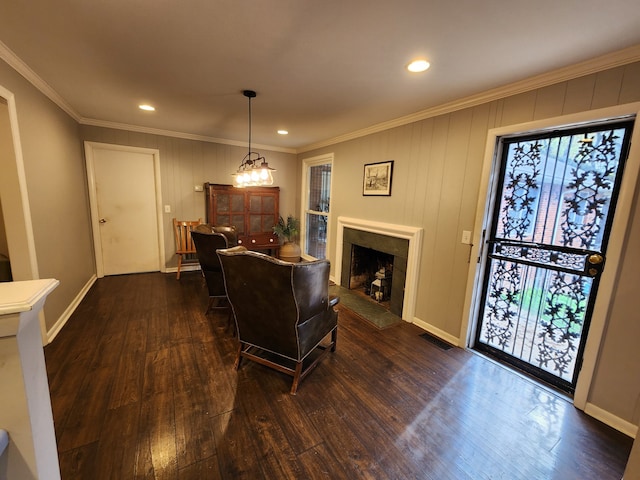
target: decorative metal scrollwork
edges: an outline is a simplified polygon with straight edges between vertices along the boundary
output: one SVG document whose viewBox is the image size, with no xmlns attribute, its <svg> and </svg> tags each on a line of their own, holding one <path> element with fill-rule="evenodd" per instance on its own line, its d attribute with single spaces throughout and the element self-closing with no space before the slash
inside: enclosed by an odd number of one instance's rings
<svg viewBox="0 0 640 480">
<path fill-rule="evenodd" d="M 585 268 L 585 255 L 581 253 L 560 252 L 548 249 L 525 245 L 520 246 L 516 245 L 506 245 L 496 244 L 494 257 L 507 259 L 515 261 L 526 261 L 544 267 L 568 269 L 577 272 L 583 272 Z"/>
<path fill-rule="evenodd" d="M 586 248 L 593 248 L 599 246 L 603 223 L 608 208 L 618 166 L 619 148 L 619 137 L 614 130 L 608 132 L 603 132 L 599 135 L 600 141 L 595 145 L 596 139 L 587 137 L 580 141 L 580 148 L 574 160 L 575 166 L 570 170 L 573 178 L 566 186 L 568 193 L 564 197 L 565 206 L 562 212 L 562 237 L 564 245 Z"/>
<path fill-rule="evenodd" d="M 546 295 L 546 305 L 542 316 L 539 320 L 540 328 L 537 345 L 538 353 L 537 358 L 538 366 L 561 376 L 569 372 L 569 368 L 574 362 L 582 331 L 585 318 L 587 299 L 585 292 L 590 290 L 591 279 L 585 277 L 558 272 L 554 272 L 550 287 Z"/>
<path fill-rule="evenodd" d="M 542 143 L 541 142 L 518 143 L 514 150 L 513 157 L 508 163 L 505 178 L 502 213 L 501 217 L 503 236 L 506 238 L 522 240 L 531 227 L 532 223 L 532 216 L 537 195 L 536 190 L 540 190 L 537 179 L 540 174 L 539 167 L 541 160 L 541 154 Z"/>
<path fill-rule="evenodd" d="M 521 277 L 521 267 L 514 262 L 498 261 L 493 264 L 491 287 L 488 296 L 482 334 L 487 343 L 498 346 L 503 349 L 508 346 L 513 334 L 514 321 L 518 313 L 517 307 L 519 300 Z"/>
</svg>

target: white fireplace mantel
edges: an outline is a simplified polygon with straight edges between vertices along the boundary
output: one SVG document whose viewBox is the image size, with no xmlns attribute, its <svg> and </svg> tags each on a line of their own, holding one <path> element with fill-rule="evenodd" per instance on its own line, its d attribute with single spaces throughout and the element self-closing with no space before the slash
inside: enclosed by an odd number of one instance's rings
<svg viewBox="0 0 640 480">
<path fill-rule="evenodd" d="M 402 225 L 385 223 L 340 216 L 337 220 L 337 233 L 335 271 L 335 280 L 337 284 L 341 281 L 344 234 L 344 229 L 348 228 L 409 240 L 407 267 L 405 283 L 405 292 L 403 301 L 402 318 L 406 321 L 413 323 L 417 298 L 417 284 L 422 246 L 423 228 Z"/>
</svg>

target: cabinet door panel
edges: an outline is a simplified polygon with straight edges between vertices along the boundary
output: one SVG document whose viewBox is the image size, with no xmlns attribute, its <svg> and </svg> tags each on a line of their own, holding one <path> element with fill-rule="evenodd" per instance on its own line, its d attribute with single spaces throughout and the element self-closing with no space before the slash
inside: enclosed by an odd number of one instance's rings
<svg viewBox="0 0 640 480">
<path fill-rule="evenodd" d="M 232 212 L 236 213 L 237 212 L 244 212 L 245 207 L 244 206 L 244 195 L 242 194 L 234 194 L 232 195 L 231 196 L 231 204 Z"/>
<path fill-rule="evenodd" d="M 271 196 L 264 196 L 262 199 L 262 212 L 266 214 L 268 213 L 272 215 L 276 213 L 275 204 L 275 197 Z"/>
<path fill-rule="evenodd" d="M 271 232 L 273 231 L 273 227 L 277 222 L 274 217 L 273 215 L 266 215 L 262 217 L 262 231 L 265 232 Z"/>
<path fill-rule="evenodd" d="M 215 207 L 217 215 L 230 212 L 230 196 L 225 194 L 217 194 L 216 196 L 216 200 Z"/>
<path fill-rule="evenodd" d="M 262 220 L 262 215 L 250 215 L 249 218 L 250 228 L 249 233 L 255 233 L 264 232 Z"/>
<path fill-rule="evenodd" d="M 233 215 L 232 218 L 231 224 L 235 226 L 237 230 L 238 235 L 243 235 L 246 233 L 245 230 L 245 220 L 244 215 Z"/>
<path fill-rule="evenodd" d="M 250 195 L 249 202 L 249 209 L 250 213 L 261 213 L 262 211 L 262 196 L 256 195 Z"/>
</svg>

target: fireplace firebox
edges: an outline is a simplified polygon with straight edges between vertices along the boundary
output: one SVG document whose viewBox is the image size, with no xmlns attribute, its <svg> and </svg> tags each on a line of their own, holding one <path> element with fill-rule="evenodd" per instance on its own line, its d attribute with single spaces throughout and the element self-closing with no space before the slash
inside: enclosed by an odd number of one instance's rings
<svg viewBox="0 0 640 480">
<path fill-rule="evenodd" d="M 349 289 L 359 291 L 379 303 L 388 308 L 393 278 L 393 265 L 394 257 L 392 255 L 369 248 L 356 245 L 352 245 Z"/>
</svg>

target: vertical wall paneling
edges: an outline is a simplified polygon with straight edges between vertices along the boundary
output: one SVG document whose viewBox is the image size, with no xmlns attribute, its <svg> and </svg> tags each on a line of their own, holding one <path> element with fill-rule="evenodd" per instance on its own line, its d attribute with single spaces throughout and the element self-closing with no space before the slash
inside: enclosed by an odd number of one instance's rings
<svg viewBox="0 0 640 480">
<path fill-rule="evenodd" d="M 561 83 L 542 88 L 537 91 L 533 120 L 556 117 L 562 115 L 563 100 L 566 94 L 567 85 L 565 81 Z"/>
<path fill-rule="evenodd" d="M 446 247 L 442 229 L 442 214 L 441 201 L 443 193 L 443 187 L 446 157 L 446 151 L 450 125 L 451 115 L 444 115 L 433 120 L 433 134 L 428 156 L 429 170 L 426 185 L 426 201 L 424 206 L 423 221 L 425 232 L 423 254 L 420 271 L 426 273 L 424 280 L 424 293 L 419 298 L 416 312 L 422 312 L 420 318 L 429 323 L 433 323 L 438 328 L 443 328 L 444 320 L 440 315 L 443 310 L 443 298 L 439 296 L 440 275 L 445 274 L 450 265 L 444 263 L 445 254 L 438 249 Z"/>
<path fill-rule="evenodd" d="M 624 67 L 623 81 L 620 90 L 620 95 L 618 104 L 630 103 L 638 100 L 639 95 L 638 92 L 638 86 L 640 86 L 640 62 L 631 64 Z"/>
<path fill-rule="evenodd" d="M 594 75 L 589 75 L 589 76 L 573 79 L 567 82 L 567 89 L 562 114 L 565 115 L 586 111 L 592 108 L 593 95 L 596 76 Z"/>
<path fill-rule="evenodd" d="M 624 76 L 624 67 L 619 67 L 596 74 L 596 79 L 591 108 L 596 109 L 612 106 L 617 104 L 620 96 L 620 91 Z"/>
<path fill-rule="evenodd" d="M 505 99 L 504 98 L 501 125 L 510 125 L 528 122 L 534 119 L 534 108 L 536 100 L 536 91 L 522 93 Z"/>
</svg>

